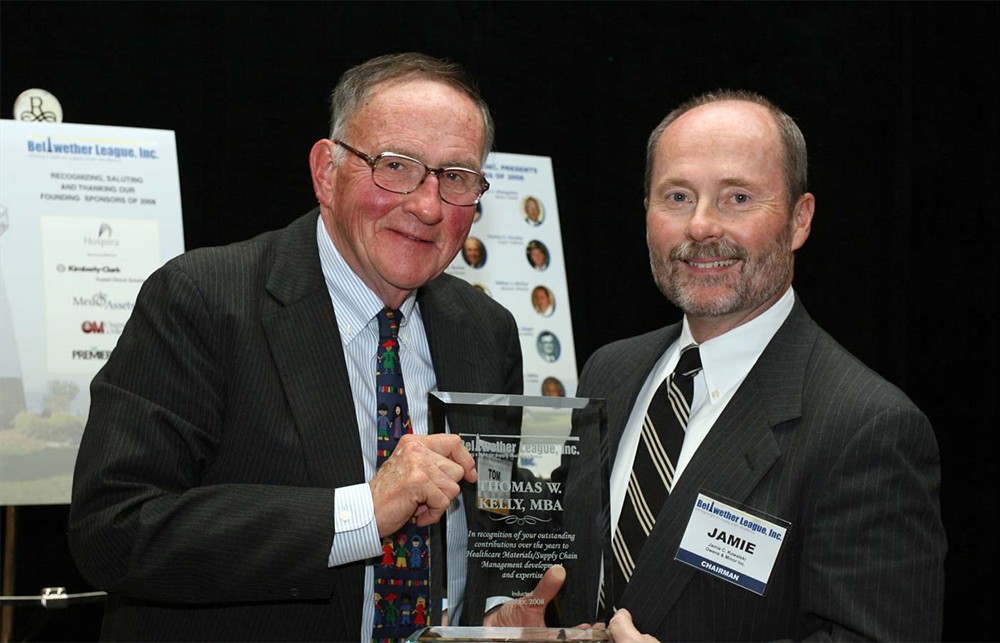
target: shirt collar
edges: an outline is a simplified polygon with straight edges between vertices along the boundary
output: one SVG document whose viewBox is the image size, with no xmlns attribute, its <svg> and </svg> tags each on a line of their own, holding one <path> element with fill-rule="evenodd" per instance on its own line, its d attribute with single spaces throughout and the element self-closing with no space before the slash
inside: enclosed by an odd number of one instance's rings
<svg viewBox="0 0 1000 643">
<path fill-rule="evenodd" d="M 789 288 L 775 304 L 753 319 L 721 335 L 698 345 L 709 399 L 713 404 L 725 398 L 725 394 L 745 378 L 777 331 L 791 312 L 794 302 L 793 288 Z M 677 351 L 691 343 L 695 343 L 685 315 L 680 337 L 675 346 Z"/>
<path fill-rule="evenodd" d="M 338 327 L 344 342 L 350 342 L 385 306 L 381 300 L 361 279 L 349 266 L 332 241 L 322 221 L 322 217 L 317 218 L 317 239 L 322 270 L 326 284 L 335 308 Z M 409 295 L 400 308 L 403 315 L 403 327 L 411 316 L 416 305 L 416 292 Z"/>
</svg>

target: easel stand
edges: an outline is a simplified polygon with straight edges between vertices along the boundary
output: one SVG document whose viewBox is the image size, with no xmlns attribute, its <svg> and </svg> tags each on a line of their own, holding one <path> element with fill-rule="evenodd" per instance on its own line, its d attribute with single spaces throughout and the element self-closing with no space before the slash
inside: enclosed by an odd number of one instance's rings
<svg viewBox="0 0 1000 643">
<path fill-rule="evenodd" d="M 16 507 L 12 505 L 5 508 L 6 520 L 4 538 L 2 593 L 5 596 L 12 594 L 14 589 L 15 569 L 15 549 L 17 518 Z M 0 610 L 0 643 L 9 643 L 13 627 L 13 605 L 7 605 L 5 602 Z"/>
</svg>

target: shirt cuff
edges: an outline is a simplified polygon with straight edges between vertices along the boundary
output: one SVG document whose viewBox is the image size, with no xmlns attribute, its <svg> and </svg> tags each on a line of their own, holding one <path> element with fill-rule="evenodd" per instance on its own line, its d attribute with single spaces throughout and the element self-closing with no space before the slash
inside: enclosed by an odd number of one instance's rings
<svg viewBox="0 0 1000 643">
<path fill-rule="evenodd" d="M 333 567 L 382 555 L 381 545 L 374 513 L 374 506 L 370 486 L 366 483 L 361 483 L 340 488 L 335 490 L 334 517 L 335 533 L 327 565 Z"/>
</svg>

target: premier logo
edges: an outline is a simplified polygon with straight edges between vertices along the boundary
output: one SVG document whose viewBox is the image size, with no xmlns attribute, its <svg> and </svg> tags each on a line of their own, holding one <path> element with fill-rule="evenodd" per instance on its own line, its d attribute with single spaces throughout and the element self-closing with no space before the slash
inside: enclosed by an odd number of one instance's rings
<svg viewBox="0 0 1000 643">
<path fill-rule="evenodd" d="M 110 356 L 112 350 L 102 350 L 91 348 L 92 349 L 75 350 L 71 351 L 71 356 L 73 360 L 107 360 Z"/>
</svg>

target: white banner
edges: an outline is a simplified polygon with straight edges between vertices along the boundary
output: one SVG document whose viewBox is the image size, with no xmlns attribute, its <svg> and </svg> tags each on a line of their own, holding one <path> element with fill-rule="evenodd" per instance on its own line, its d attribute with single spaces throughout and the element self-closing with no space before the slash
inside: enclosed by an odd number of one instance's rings
<svg viewBox="0 0 1000 643">
<path fill-rule="evenodd" d="M 89 406 L 89 382 L 108 358 L 130 313 L 139 288 L 151 272 L 184 249 L 180 190 L 174 133 L 170 131 L 59 123 L 0 121 L 0 289 L 0 504 L 48 504 L 69 502 L 72 468 Z"/>
<path fill-rule="evenodd" d="M 448 273 L 464 279 L 482 290 L 512 312 L 518 324 L 524 361 L 525 395 L 575 395 L 577 380 L 577 369 L 559 214 L 551 158 L 498 152 L 490 155 L 484 172 L 492 187 L 482 198 L 466 247 L 447 269 Z"/>
</svg>

